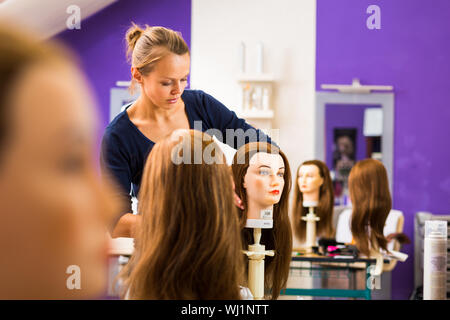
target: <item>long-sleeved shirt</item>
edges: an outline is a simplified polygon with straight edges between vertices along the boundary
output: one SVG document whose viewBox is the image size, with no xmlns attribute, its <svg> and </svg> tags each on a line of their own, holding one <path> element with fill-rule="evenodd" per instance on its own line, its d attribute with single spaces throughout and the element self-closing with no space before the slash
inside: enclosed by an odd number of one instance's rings
<svg viewBox="0 0 450 320">
<path fill-rule="evenodd" d="M 137 197 L 146 160 L 155 143 L 146 137 L 131 121 L 126 110 L 132 104 L 130 103 L 125 109 L 114 118 L 104 131 L 100 159 L 103 173 L 108 172 L 118 184 L 121 192 L 120 197 L 127 199 L 128 204 L 120 214 L 118 218 L 125 213 L 132 212 L 131 203 L 131 197 Z M 200 90 L 185 90 L 181 96 L 185 106 L 185 110 L 189 123 L 190 128 L 214 134 L 218 140 L 236 149 L 249 142 L 256 141 L 265 141 L 272 143 L 270 138 L 261 131 L 248 124 L 244 119 L 238 118 L 236 114 L 210 95 Z"/>
</svg>

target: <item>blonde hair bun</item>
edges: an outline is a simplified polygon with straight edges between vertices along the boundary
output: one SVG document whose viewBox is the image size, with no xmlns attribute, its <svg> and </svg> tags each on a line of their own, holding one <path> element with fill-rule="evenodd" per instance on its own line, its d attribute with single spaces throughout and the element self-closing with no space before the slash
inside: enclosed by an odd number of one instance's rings
<svg viewBox="0 0 450 320">
<path fill-rule="evenodd" d="M 128 46 L 127 55 L 130 56 L 134 49 L 137 41 L 141 36 L 143 34 L 144 30 L 134 23 L 132 23 L 132 26 L 127 30 L 125 38 L 127 42 Z"/>
</svg>

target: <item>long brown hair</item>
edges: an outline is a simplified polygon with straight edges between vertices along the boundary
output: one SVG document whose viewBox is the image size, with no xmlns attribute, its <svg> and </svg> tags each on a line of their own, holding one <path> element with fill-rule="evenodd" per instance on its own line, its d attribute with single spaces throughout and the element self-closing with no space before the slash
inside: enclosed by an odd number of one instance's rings
<svg viewBox="0 0 450 320">
<path fill-rule="evenodd" d="M 167 138 L 157 143 L 151 152 L 145 166 L 139 198 L 139 212 L 142 216 L 136 239 L 135 252 L 121 275 L 125 280 L 125 290 L 129 289 L 130 299 L 240 299 L 240 288 L 244 273 L 244 259 L 241 251 L 239 223 L 234 203 L 231 172 L 220 149 L 208 134 L 192 130 L 186 130 L 179 139 Z M 205 149 L 211 150 L 212 146 L 214 155 L 222 159 L 222 163 L 197 164 L 195 153 L 202 152 L 202 157 Z M 175 164 L 173 156 L 179 154 L 187 158 L 191 162 Z"/>
<path fill-rule="evenodd" d="M 351 231 L 357 247 L 361 253 L 369 256 L 371 247 L 376 250 L 382 249 L 387 250 L 387 241 L 383 234 L 385 223 L 392 206 L 387 173 L 385 167 L 380 161 L 372 159 L 366 159 L 356 163 L 350 172 L 349 179 L 349 191 L 353 209 L 351 223 Z"/>
<path fill-rule="evenodd" d="M 323 179 L 323 183 L 320 187 L 319 192 L 319 203 L 317 208 L 315 208 L 315 213 L 320 219 L 317 224 L 317 235 L 324 237 L 333 237 L 335 232 L 332 224 L 334 201 L 334 190 L 329 170 L 325 163 L 319 160 L 310 160 L 303 162 L 298 168 L 295 183 L 293 205 L 294 231 L 301 242 L 305 241 L 306 231 L 306 222 L 301 219 L 308 214 L 309 209 L 303 206 L 303 195 L 300 191 L 298 183 L 300 167 L 304 165 L 315 165 L 319 170 L 319 174 Z"/>
<path fill-rule="evenodd" d="M 265 245 L 266 249 L 274 249 L 276 254 L 272 257 L 268 256 L 265 257 L 265 288 L 271 290 L 272 299 L 276 299 L 279 295 L 281 289 L 285 287 L 287 282 L 292 253 L 292 233 L 288 213 L 288 199 L 291 186 L 291 177 L 289 163 L 284 153 L 275 146 L 269 143 L 263 142 L 253 142 L 244 145 L 237 151 L 233 159 L 232 169 L 235 185 L 235 192 L 240 197 L 244 204 L 244 210 L 239 209 L 239 217 L 241 225 L 242 235 L 242 248 L 247 250 L 249 244 L 253 244 L 253 230 L 245 227 L 247 219 L 247 197 L 243 182 L 248 169 L 251 157 L 258 152 L 265 152 L 273 154 L 279 154 L 283 159 L 285 167 L 284 176 L 285 185 L 279 202 L 273 206 L 273 229 L 262 229 L 261 242 Z"/>
</svg>

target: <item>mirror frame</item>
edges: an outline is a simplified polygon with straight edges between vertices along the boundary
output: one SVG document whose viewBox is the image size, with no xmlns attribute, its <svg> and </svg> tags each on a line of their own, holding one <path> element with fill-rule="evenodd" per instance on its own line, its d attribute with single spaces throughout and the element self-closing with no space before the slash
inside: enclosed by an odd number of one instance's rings
<svg viewBox="0 0 450 320">
<path fill-rule="evenodd" d="M 366 94 L 354 93 L 328 92 L 323 91 L 315 93 L 316 105 L 315 117 L 316 127 L 315 153 L 315 158 L 319 160 L 325 161 L 325 108 L 327 104 L 331 104 L 336 105 L 343 104 L 347 105 L 351 104 L 364 105 L 380 105 L 383 111 L 383 128 L 381 149 L 382 155 L 382 161 L 387 170 L 391 195 L 393 190 L 393 170 L 394 146 L 393 142 L 394 138 L 394 93 L 364 93 Z"/>
</svg>

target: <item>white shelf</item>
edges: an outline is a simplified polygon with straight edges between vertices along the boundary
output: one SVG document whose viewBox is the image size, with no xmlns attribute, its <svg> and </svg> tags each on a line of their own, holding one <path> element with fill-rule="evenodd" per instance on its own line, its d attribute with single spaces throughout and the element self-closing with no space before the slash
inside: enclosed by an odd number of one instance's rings
<svg viewBox="0 0 450 320">
<path fill-rule="evenodd" d="M 249 119 L 272 119 L 274 115 L 273 111 L 269 109 L 270 110 L 252 110 L 238 111 L 238 115 L 242 118 Z"/>
<path fill-rule="evenodd" d="M 131 81 L 117 81 L 116 84 L 117 87 L 129 87 L 131 85 Z"/>
<path fill-rule="evenodd" d="M 391 91 L 393 90 L 393 86 L 378 85 L 361 85 L 359 79 L 356 78 L 352 80 L 352 84 L 350 85 L 332 84 L 322 84 L 321 87 L 323 89 L 335 89 L 343 93 L 372 93 L 370 92 L 375 90 L 384 91 Z"/>
<path fill-rule="evenodd" d="M 274 80 L 274 76 L 271 74 L 242 74 L 237 77 L 237 78 L 239 82 L 273 82 Z"/>
</svg>

